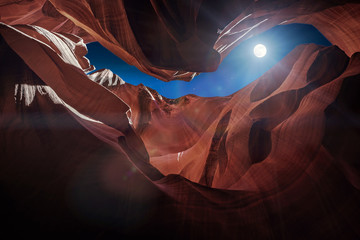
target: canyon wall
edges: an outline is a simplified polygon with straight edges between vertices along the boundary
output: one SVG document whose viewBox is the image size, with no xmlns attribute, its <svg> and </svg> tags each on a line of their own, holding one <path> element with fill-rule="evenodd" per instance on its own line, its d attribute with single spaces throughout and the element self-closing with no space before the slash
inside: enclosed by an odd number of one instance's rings
<svg viewBox="0 0 360 240">
<path fill-rule="evenodd" d="M 214 71 L 226 55 L 241 42 L 274 26 L 293 22 L 312 24 L 320 30 L 333 44 L 338 46 L 350 56 L 359 49 L 359 4 L 357 0 L 318 1 L 304 0 L 300 1 L 266 0 L 253 1 L 228 0 L 220 2 L 206 0 L 187 1 L 139 0 L 135 1 L 117 0 L 106 2 L 95 0 L 33 0 L 7 1 L 3 0 L 0 4 L 1 21 L 10 25 L 19 24 L 30 24 L 40 26 L 52 31 L 72 33 L 81 37 L 87 42 L 97 41 L 129 64 L 133 65 L 148 74 L 165 81 L 178 79 L 188 81 L 195 77 L 197 72 Z"/>
<path fill-rule="evenodd" d="M 3 1 L 0 7 L 0 75 L 0 173 L 1 213 L 6 222 L 2 227 L 2 231 L 15 237 L 41 236 L 55 238 L 73 237 L 102 239 L 148 237 L 168 239 L 357 239 L 360 235 L 360 177 L 359 172 L 360 126 L 359 91 L 360 71 L 358 3 L 354 1 L 277 1 L 278 5 L 265 1 L 225 1 L 223 7 L 209 1 L 171 2 L 154 0 L 140 6 L 128 1 L 111 1 L 112 5 L 104 5 L 103 1 Z M 311 44 L 298 46 L 281 61 L 257 80 L 230 96 L 206 98 L 190 95 L 175 99 L 167 99 L 146 86 L 129 84 L 106 68 L 90 73 L 94 68 L 85 57 L 87 52 L 85 42 L 96 40 L 125 60 L 143 71 L 166 81 L 174 79 L 190 80 L 197 72 L 214 70 L 224 56 L 241 41 L 284 21 L 312 23 L 337 46 L 324 47 Z M 218 15 L 211 21 L 206 16 L 205 9 Z M 147 28 L 147 23 L 156 25 L 159 29 Z"/>
</svg>

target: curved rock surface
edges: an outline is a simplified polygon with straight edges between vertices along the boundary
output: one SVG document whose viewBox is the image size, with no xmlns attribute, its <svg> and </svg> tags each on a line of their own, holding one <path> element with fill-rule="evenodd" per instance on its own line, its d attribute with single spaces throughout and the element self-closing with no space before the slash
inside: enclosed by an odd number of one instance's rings
<svg viewBox="0 0 360 240">
<path fill-rule="evenodd" d="M 219 2 L 206 0 L 186 1 L 137 0 L 133 1 L 114 0 L 106 2 L 95 0 L 49 0 L 15 1 L 3 0 L 0 4 L 1 21 L 11 25 L 18 24 L 31 24 L 43 27 L 51 31 L 72 33 L 84 38 L 87 42 L 95 40 L 124 60 L 148 74 L 165 81 L 177 79 L 189 81 L 199 72 L 214 71 L 226 55 L 243 40 L 269 29 L 274 26 L 291 22 L 312 24 L 320 30 L 333 44 L 337 45 L 350 56 L 359 50 L 359 17 L 360 5 L 357 0 L 318 1 L 306 0 L 297 1 L 269 0 L 252 1 L 228 0 Z"/>
<path fill-rule="evenodd" d="M 39 26 L 51 31 L 59 32 L 64 33 L 70 33 L 78 36 L 82 38 L 87 42 L 94 41 L 94 38 L 82 29 L 78 27 L 71 21 L 67 18 L 61 15 L 48 0 L 0 0 L 0 21 L 10 25 L 23 24 L 27 24 Z"/>
<path fill-rule="evenodd" d="M 85 49 L 83 43 L 71 35 L 66 36 L 36 27 L 20 25 L 12 27 L 2 24 L 0 29 L 1 39 L 1 57 L 1 139 L 0 177 L 3 215 L 8 219 L 5 229 L 7 233 L 22 237 L 29 235 L 94 237 L 98 238 L 154 236 L 165 239 L 203 238 L 212 239 L 298 239 L 311 238 L 340 239 L 356 239 L 360 234 L 359 208 L 360 192 L 358 161 L 359 152 L 359 101 L 360 54 L 356 53 L 350 58 L 336 46 L 323 47 L 310 44 L 299 46 L 265 75 L 233 95 L 222 98 L 202 98 L 192 95 L 173 100 L 162 97 L 157 92 L 142 85 L 135 86 L 125 83 L 109 70 L 100 70 L 86 76 L 90 64 L 84 60 Z"/>
<path fill-rule="evenodd" d="M 128 84 L 107 87 L 114 93 L 130 105 L 132 112 L 131 119 L 137 132 L 141 136 L 150 155 L 150 160 L 164 175 L 179 174 L 193 181 L 217 188 L 244 190 L 255 190 L 259 188 L 258 177 L 259 171 L 266 171 L 260 174 L 264 179 L 269 165 L 276 169 L 293 161 L 292 167 L 286 166 L 287 171 L 293 168 L 293 176 L 297 176 L 304 171 L 313 160 L 314 155 L 324 147 L 323 143 L 331 139 L 323 139 L 327 118 L 326 114 L 341 88 L 343 81 L 353 74 L 358 76 L 358 54 L 353 55 L 352 60 L 341 50 L 335 46 L 327 48 L 311 44 L 299 46 L 268 72 L 245 88 L 227 97 L 204 98 L 190 95 L 174 100 L 164 98 L 155 91 L 140 85 L 136 87 Z M 264 181 L 264 188 L 271 188 L 271 183 L 279 184 L 279 174 L 274 174 Z M 301 148 L 307 157 L 298 153 Z M 344 144 L 340 144 L 339 148 L 345 148 Z M 284 179 L 287 183 L 292 180 Z M 303 167 L 299 168 L 300 161 Z M 354 179 L 349 176 L 352 183 Z"/>
<path fill-rule="evenodd" d="M 109 239 L 118 238 L 155 237 L 159 239 L 358 239 L 360 235 L 360 175 L 359 171 L 360 127 L 359 91 L 360 76 L 357 1 L 277 1 L 276 6 L 268 1 L 240 1 L 229 1 L 221 8 L 211 1 L 150 1 L 136 6 L 130 1 L 111 1 L 112 5 L 104 5 L 104 1 L 86 0 L 76 1 L 18 1 L 0 0 L 1 23 L 0 36 L 0 210 L 6 222 L 1 229 L 3 234 L 22 238 L 33 236 L 63 239 L 67 237 Z M 89 74 L 94 68 L 85 57 L 86 45 L 78 35 L 87 37 L 87 41 L 97 40 L 124 59 L 148 73 L 165 80 L 176 78 L 189 80 L 195 73 L 184 68 L 191 65 L 191 71 L 215 68 L 217 50 L 223 58 L 238 42 L 286 20 L 313 23 L 337 46 L 324 47 L 311 44 L 299 46 L 263 76 L 243 89 L 227 97 L 217 98 L 202 98 L 191 94 L 177 99 L 167 99 L 143 85 L 135 86 L 128 84 L 109 70 L 100 70 Z M 146 21 L 159 27 L 156 42 L 146 28 Z M 205 15 L 205 9 L 219 13 L 212 23 Z M 166 68 L 176 68 L 164 70 L 161 61 L 168 62 Z M 220 26 L 224 26 L 217 34 L 212 31 Z M 196 47 L 200 54 L 190 52 Z"/>
</svg>

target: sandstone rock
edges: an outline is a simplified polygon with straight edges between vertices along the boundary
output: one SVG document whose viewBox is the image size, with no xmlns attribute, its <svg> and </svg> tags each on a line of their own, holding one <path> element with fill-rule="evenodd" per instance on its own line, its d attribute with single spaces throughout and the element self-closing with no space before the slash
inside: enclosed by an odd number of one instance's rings
<svg viewBox="0 0 360 240">
<path fill-rule="evenodd" d="M 350 56 L 359 50 L 359 16 L 360 6 L 358 0 L 349 0 L 331 1 L 323 0 L 314 2 L 310 0 L 294 1 L 273 0 L 251 1 L 227 0 L 220 3 L 212 1 L 172 1 L 148 0 L 129 1 L 117 0 L 106 2 L 95 0 L 34 0 L 32 1 L 6 1 L 0 5 L 1 21 L 11 25 L 18 24 L 31 24 L 43 27 L 51 31 L 72 33 L 86 39 L 86 42 L 97 41 L 128 63 L 135 66 L 144 72 L 165 81 L 177 79 L 189 81 L 199 72 L 214 71 L 226 55 L 243 40 L 269 29 L 274 26 L 294 22 L 312 24 L 320 30 L 333 44 L 337 45 Z"/>
<path fill-rule="evenodd" d="M 229 1 L 226 7 L 218 9 L 220 22 L 207 27 L 208 19 L 201 15 L 205 5 L 216 12 L 217 3 L 194 1 L 184 6 L 183 2 L 150 1 L 139 7 L 124 1 L 112 1 L 108 6 L 102 1 L 51 1 L 0 1 L 1 20 L 9 24 L 0 24 L 0 173 L 1 213 L 6 222 L 1 232 L 17 237 L 40 236 L 49 238 L 66 237 L 112 239 L 117 238 L 155 237 L 162 239 L 357 239 L 360 235 L 359 123 L 360 55 L 358 51 L 357 1 L 279 1 L 274 6 L 268 1 L 241 2 L 241 13 L 233 16 L 237 1 Z M 328 36 L 334 30 L 332 41 L 340 46 L 323 47 L 312 44 L 299 46 L 263 76 L 236 93 L 223 98 L 206 98 L 190 95 L 175 99 L 167 99 L 148 87 L 127 84 L 109 70 L 101 70 L 88 74 L 94 69 L 85 57 L 86 46 L 79 36 L 82 30 L 124 59 L 150 74 L 168 80 L 175 78 L 190 79 L 194 72 L 184 73 L 186 65 L 202 71 L 218 65 L 212 46 L 224 57 L 237 43 L 255 32 L 260 32 L 285 20 L 313 23 Z M 157 42 L 146 31 L 146 21 L 159 23 Z M 218 24 L 227 26 L 215 36 L 211 32 Z M 192 47 L 199 47 L 197 54 L 191 55 Z M 143 15 L 136 21 L 136 10 Z M 41 26 L 22 25 L 30 23 Z"/>
</svg>

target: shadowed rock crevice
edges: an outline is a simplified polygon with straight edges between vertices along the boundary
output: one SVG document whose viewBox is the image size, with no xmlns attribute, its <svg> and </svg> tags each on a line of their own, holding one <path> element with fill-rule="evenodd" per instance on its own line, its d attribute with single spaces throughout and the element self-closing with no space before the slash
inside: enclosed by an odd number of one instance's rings
<svg viewBox="0 0 360 240">
<path fill-rule="evenodd" d="M 254 123 L 251 128 L 249 136 L 249 154 L 251 161 L 252 164 L 258 163 L 262 161 L 268 156 L 270 152 L 272 147 L 271 136 L 271 132 L 267 129 L 268 125 L 267 123 L 267 119 L 263 119 Z"/>
<path fill-rule="evenodd" d="M 220 141 L 218 153 L 218 155 L 219 161 L 218 159 L 219 165 L 219 173 L 221 177 L 225 172 L 227 168 L 228 162 L 228 156 L 226 148 L 226 143 L 228 132 L 227 130 L 222 137 Z"/>
<path fill-rule="evenodd" d="M 139 111 L 140 115 L 138 123 L 136 128 L 138 133 L 141 134 L 143 133 L 149 124 L 150 121 L 152 117 L 151 114 L 151 110 L 150 108 L 152 100 L 150 95 L 149 97 L 149 93 L 145 88 L 147 87 L 143 87 L 139 89 L 138 98 L 139 105 Z"/>
<path fill-rule="evenodd" d="M 345 79 L 341 88 L 339 94 L 334 102 L 326 108 L 325 112 L 326 120 L 325 131 L 322 143 L 327 150 L 337 159 L 337 163 L 344 171 L 346 176 L 353 186 L 360 190 L 360 112 L 360 75 L 356 75 Z"/>
<path fill-rule="evenodd" d="M 232 110 L 230 110 L 222 117 L 217 126 L 215 132 L 214 136 L 213 136 L 210 148 L 201 178 L 199 182 L 204 185 L 211 186 L 214 178 L 215 172 L 218 166 L 221 166 L 221 172 L 224 173 L 224 168 L 227 164 L 227 159 L 226 148 L 225 143 L 227 135 L 227 131 L 226 130 L 229 124 L 230 119 Z"/>
<path fill-rule="evenodd" d="M 42 14 L 43 12 L 44 16 L 47 16 L 53 18 L 63 18 L 65 20 L 66 18 L 58 12 L 51 2 L 48 0 L 44 3 L 44 4 L 42 8 Z"/>
<path fill-rule="evenodd" d="M 310 83 L 316 84 L 316 87 L 323 85 L 333 80 L 337 77 L 342 73 L 343 73 L 347 66 L 349 62 L 349 57 L 340 49 L 336 46 L 331 46 L 320 50 L 316 58 L 309 69 L 307 73 L 307 77 L 306 81 Z"/>
<path fill-rule="evenodd" d="M 132 161 L 139 169 L 141 171 L 152 180 L 158 180 L 162 178 L 163 176 L 158 170 L 151 165 L 148 161 L 149 158 L 145 148 L 142 142 L 138 142 L 137 146 L 133 144 L 132 145 L 128 143 L 132 143 L 136 142 L 136 136 L 134 132 L 128 132 L 126 138 L 123 136 L 118 137 L 118 144 L 122 147 L 125 152 L 132 160 Z"/>
</svg>

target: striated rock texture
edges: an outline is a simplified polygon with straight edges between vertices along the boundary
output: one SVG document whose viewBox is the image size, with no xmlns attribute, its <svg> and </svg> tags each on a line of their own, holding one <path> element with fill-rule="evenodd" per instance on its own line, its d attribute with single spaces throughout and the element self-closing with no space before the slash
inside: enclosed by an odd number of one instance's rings
<svg viewBox="0 0 360 240">
<path fill-rule="evenodd" d="M 336 46 L 324 47 L 311 44 L 299 46 L 263 76 L 243 89 L 228 97 L 204 98 L 190 95 L 174 100 L 164 98 L 154 91 L 143 86 L 133 86 L 126 84 L 107 87 L 113 92 L 129 104 L 132 110 L 131 118 L 137 132 L 141 136 L 150 155 L 150 162 L 164 174 L 179 174 L 188 179 L 211 187 L 238 190 L 261 190 L 272 191 L 291 182 L 319 160 L 315 157 L 322 152 L 340 151 L 348 157 L 341 157 L 345 162 L 341 163 L 333 159 L 334 163 L 348 166 L 350 171 L 344 175 L 359 190 L 359 180 L 355 165 L 351 167 L 346 164 L 353 164 L 359 153 L 351 142 L 359 142 L 357 134 L 349 134 L 350 139 L 339 141 L 337 136 L 330 136 L 345 118 L 355 122 L 345 127 L 358 131 L 358 107 L 352 106 L 349 112 L 343 113 L 348 116 L 339 116 L 338 95 L 353 99 L 358 94 L 359 54 L 354 54 L 351 59 Z M 286 173 L 276 173 L 281 169 L 286 169 Z"/>
<path fill-rule="evenodd" d="M 83 38 L 87 41 L 97 41 L 128 63 L 134 65 L 142 71 L 165 81 L 177 79 L 188 81 L 195 77 L 197 72 L 214 71 L 225 56 L 242 41 L 279 24 L 286 24 L 291 22 L 312 24 L 320 30 L 333 44 L 337 45 L 350 56 L 360 48 L 359 41 L 359 18 L 360 5 L 358 0 L 338 0 L 334 1 L 322 0 L 315 1 L 311 0 L 254 0 L 225 0 L 220 2 L 208 0 L 185 1 L 143 0 L 130 1 L 120 0 L 105 1 L 95 0 L 21 0 L 17 1 L 1 0 L 0 5 L 0 21 L 9 24 L 31 24 L 43 27 L 51 31 L 73 33 Z"/>
<path fill-rule="evenodd" d="M 60 14 L 48 0 L 0 0 L 0 21 L 11 25 L 20 24 L 29 24 L 39 26 L 51 31 L 71 33 L 76 35 L 88 41 L 95 41 L 87 32 L 80 28 L 75 25 L 72 21 L 65 17 Z"/>
<path fill-rule="evenodd" d="M 158 211 L 152 203 L 159 190 L 147 178 L 158 179 L 164 176 L 148 163 L 148 155 L 140 138 L 136 136 L 128 122 L 126 112 L 129 108 L 125 103 L 101 86 L 90 80 L 84 72 L 89 66 L 80 66 L 83 55 L 85 44 L 70 45 L 67 37 L 52 33 L 38 27 L 23 26 L 11 27 L 1 24 L 1 69 L 0 133 L 1 159 L 0 163 L 1 209 L 7 222 L 2 230 L 16 236 L 23 236 L 43 234 L 49 237 L 55 234 L 69 236 L 78 234 L 82 237 L 101 235 L 107 225 L 111 226 L 115 223 L 120 232 L 138 219 L 144 219 L 145 223 L 139 222 L 141 226 L 149 221 L 146 217 L 156 215 Z M 137 161 L 137 168 L 132 164 Z"/>
<path fill-rule="evenodd" d="M 153 90 L 141 85 L 132 87 L 108 70 L 100 70 L 88 76 L 84 74 L 92 67 L 84 58 L 85 46 L 77 37 L 50 32 L 41 28 L 21 25 L 12 27 L 2 24 L 0 29 L 1 37 L 1 63 L 0 142 L 2 158 L 0 162 L 1 210 L 7 221 L 3 231 L 21 237 L 32 235 L 51 237 L 128 238 L 153 236 L 164 239 L 310 239 L 357 239 L 360 234 L 360 192 L 358 160 L 360 146 L 359 121 L 359 106 L 360 54 L 356 53 L 350 58 L 336 46 L 324 47 L 313 45 L 301 45 L 259 79 L 230 96 L 222 98 L 202 98 L 192 95 L 176 99 L 166 99 Z"/>
<path fill-rule="evenodd" d="M 211 1 L 141 1 L 110 1 L 69 1 L 18 1 L 0 0 L 0 43 L 0 210 L 6 222 L 1 227 L 2 234 L 22 238 L 33 236 L 61 238 L 133 239 L 137 237 L 155 237 L 159 239 L 358 239 L 360 235 L 360 175 L 359 171 L 360 141 L 360 69 L 358 5 L 357 1 L 276 1 L 275 5 L 267 1 L 225 1 L 222 7 Z M 169 100 L 143 85 L 135 86 L 128 84 L 109 70 L 99 70 L 88 75 L 94 68 L 85 57 L 87 50 L 81 35 L 88 41 L 97 40 L 116 54 L 146 72 L 165 80 L 176 78 L 188 80 L 198 71 L 213 70 L 219 62 L 238 42 L 286 20 L 313 23 L 337 46 L 324 47 L 311 44 L 299 46 L 263 76 L 243 89 L 227 97 L 202 98 L 194 95 Z M 216 17 L 210 21 L 208 14 Z"/>
</svg>

